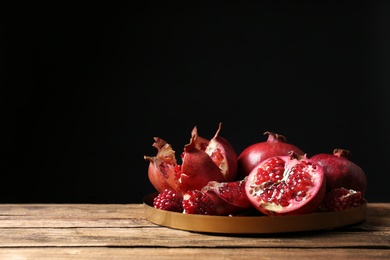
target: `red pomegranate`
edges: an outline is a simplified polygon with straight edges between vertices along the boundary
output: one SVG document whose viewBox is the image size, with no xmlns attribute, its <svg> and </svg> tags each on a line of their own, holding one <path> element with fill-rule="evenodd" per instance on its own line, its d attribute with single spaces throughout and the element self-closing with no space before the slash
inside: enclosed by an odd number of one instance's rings
<svg viewBox="0 0 390 260">
<path fill-rule="evenodd" d="M 363 196 L 361 191 L 356 191 L 351 189 L 347 189 L 340 187 L 342 188 L 335 188 L 331 190 L 326 194 L 323 202 L 320 207 L 323 211 L 339 211 L 348 209 L 360 206 L 368 202 L 366 200 Z"/>
<path fill-rule="evenodd" d="M 306 155 L 302 156 L 297 156 L 292 153 L 288 156 L 277 156 L 266 159 L 256 166 L 250 173 L 247 178 L 245 190 L 249 199 L 256 209 L 267 215 L 294 215 L 310 213 L 315 211 L 323 201 L 326 189 L 326 184 L 322 167 L 306 157 Z"/>
<path fill-rule="evenodd" d="M 149 161 L 148 173 L 148 177 L 151 183 L 160 194 L 167 189 L 171 189 L 171 185 L 168 183 L 174 180 L 168 181 L 169 178 L 174 179 L 176 178 L 176 169 L 178 168 L 175 156 L 175 153 L 170 144 L 161 138 L 155 137 L 153 145 L 157 150 L 157 154 L 155 157 L 145 156 L 144 155 L 144 159 Z"/>
<path fill-rule="evenodd" d="M 165 189 L 164 191 L 160 193 L 154 198 L 153 202 L 153 206 L 158 209 L 176 212 L 183 212 L 183 207 L 182 203 L 183 199 L 182 195 L 178 193 L 171 189 Z"/>
<path fill-rule="evenodd" d="M 301 149 L 294 145 L 290 143 L 288 143 L 286 137 L 282 135 L 267 131 L 263 135 L 268 135 L 268 139 L 266 141 L 255 143 L 247 147 L 239 154 L 238 159 L 238 167 L 237 178 L 242 179 L 250 173 L 252 169 L 265 159 L 275 156 L 286 156 L 292 151 L 298 155 L 303 155 L 304 153 Z"/>
<path fill-rule="evenodd" d="M 152 145 L 158 149 L 157 155 L 153 157 L 149 156 L 144 156 L 145 160 L 149 161 L 148 176 L 150 181 L 157 191 L 161 193 L 166 189 L 170 188 L 179 193 L 184 194 L 190 190 L 199 190 L 203 187 L 210 181 L 217 181 L 222 182 L 235 180 L 237 175 L 237 155 L 232 145 L 224 138 L 219 135 L 221 128 L 221 122 L 215 135 L 210 141 L 204 138 L 199 136 L 196 127 L 192 130 L 190 143 L 184 146 L 184 150 L 181 155 L 182 165 L 178 164 L 175 156 L 175 152 L 169 144 L 160 138 L 155 137 L 155 143 Z"/>
<path fill-rule="evenodd" d="M 219 168 L 223 175 L 224 176 L 223 181 L 231 181 L 235 180 L 237 176 L 238 160 L 237 154 L 232 144 L 226 139 L 220 135 L 221 128 L 222 124 L 220 123 L 218 128 L 214 136 L 210 141 L 206 147 L 205 151 Z"/>
<path fill-rule="evenodd" d="M 245 185 L 246 179 L 242 180 L 235 181 L 229 182 L 222 182 L 210 181 L 201 191 L 205 193 L 213 200 L 216 207 L 216 215 L 233 215 L 242 213 L 249 210 L 254 208 L 253 207 L 246 194 L 245 189 Z"/>
<path fill-rule="evenodd" d="M 367 183 L 365 172 L 356 164 L 349 159 L 351 155 L 351 151 L 344 149 L 334 149 L 333 154 L 329 154 L 325 153 L 317 154 L 311 157 L 311 160 L 322 166 L 326 180 L 327 192 L 335 188 L 342 188 L 351 189 L 356 191 L 360 191 L 364 194 L 366 189 Z"/>
<path fill-rule="evenodd" d="M 219 215 L 217 209 L 217 205 L 216 205 L 214 200 L 206 193 L 200 190 L 188 190 L 183 196 L 182 204 L 183 208 L 183 213 L 186 214 L 209 215 Z"/>
</svg>

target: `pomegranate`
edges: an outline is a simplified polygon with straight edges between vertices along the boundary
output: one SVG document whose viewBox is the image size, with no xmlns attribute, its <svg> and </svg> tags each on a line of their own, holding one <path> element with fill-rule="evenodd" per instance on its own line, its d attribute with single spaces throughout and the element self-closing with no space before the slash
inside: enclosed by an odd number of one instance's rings
<svg viewBox="0 0 390 260">
<path fill-rule="evenodd" d="M 216 213 L 218 215 L 229 215 L 241 213 L 250 209 L 253 209 L 253 206 L 249 200 L 246 194 L 245 189 L 245 185 L 246 179 L 230 182 L 222 182 L 210 181 L 201 191 L 207 194 L 214 202 L 217 208 Z"/>
<path fill-rule="evenodd" d="M 192 129 L 190 143 L 184 146 L 184 150 L 181 156 L 182 165 L 178 164 L 175 156 L 175 152 L 169 144 L 161 138 L 155 137 L 155 143 L 152 145 L 158 149 L 157 155 L 153 157 L 149 156 L 144 156 L 145 160 L 149 161 L 148 176 L 150 181 L 159 193 L 163 192 L 165 189 L 170 188 L 183 195 L 190 190 L 199 190 L 205 186 L 210 181 L 217 181 L 222 182 L 235 180 L 237 175 L 237 155 L 231 143 L 219 135 L 221 130 L 221 122 L 212 140 L 209 140 L 199 136 L 196 127 Z"/>
<path fill-rule="evenodd" d="M 200 190 L 188 190 L 183 196 L 183 203 L 182 201 L 183 208 L 183 213 L 186 214 L 211 215 L 217 215 L 217 208 L 214 202 L 211 197 L 210 197 L 204 192 Z"/>
<path fill-rule="evenodd" d="M 294 145 L 290 143 L 288 143 L 286 137 L 282 135 L 267 131 L 263 134 L 268 136 L 266 141 L 255 143 L 247 147 L 239 154 L 238 159 L 238 170 L 237 175 L 238 179 L 242 179 L 250 173 L 252 169 L 262 161 L 268 158 L 275 156 L 287 156 L 291 150 L 298 155 L 303 155 L 304 153 L 301 149 Z"/>
<path fill-rule="evenodd" d="M 300 156 L 291 153 L 287 156 L 277 156 L 266 159 L 256 166 L 250 173 L 247 178 L 245 190 L 249 199 L 255 208 L 266 215 L 294 215 L 310 213 L 315 211 L 323 201 L 326 189 L 326 184 L 322 167 L 306 157 L 306 155 Z"/>
<path fill-rule="evenodd" d="M 320 208 L 325 211 L 336 211 L 345 210 L 351 208 L 357 207 L 367 202 L 363 196 L 361 191 L 356 191 L 352 189 L 348 189 L 341 187 L 339 188 L 335 188 L 329 191 L 326 195 L 322 204 Z"/>
<path fill-rule="evenodd" d="M 166 189 L 170 189 L 171 187 L 166 180 L 169 178 L 173 178 L 178 168 L 175 156 L 175 153 L 170 144 L 160 138 L 156 137 L 155 136 L 153 145 L 158 151 L 157 156 L 153 157 L 148 156 L 144 156 L 144 159 L 150 161 L 148 169 L 148 177 L 151 183 L 160 194 Z"/>
<path fill-rule="evenodd" d="M 153 202 L 153 206 L 158 209 L 176 212 L 182 212 L 183 210 L 182 202 L 183 198 L 181 194 L 178 193 L 171 189 L 166 189 L 161 193 L 160 193 L 154 198 Z"/>
<path fill-rule="evenodd" d="M 311 160 L 322 166 L 326 180 L 326 184 L 328 192 L 333 189 L 342 187 L 348 189 L 352 189 L 356 191 L 361 191 L 364 195 L 366 188 L 367 183 L 366 180 L 366 176 L 363 170 L 356 164 L 349 159 L 351 155 L 351 151 L 344 149 L 334 149 L 333 154 L 329 154 L 325 153 L 317 154 L 311 157 Z"/>
<path fill-rule="evenodd" d="M 219 168 L 224 176 L 224 181 L 231 181 L 235 180 L 237 176 L 238 162 L 238 157 L 236 152 L 234 148 L 230 142 L 218 134 L 220 133 L 222 124 L 220 123 L 218 128 L 213 138 L 211 139 L 206 148 L 205 151 Z"/>
</svg>

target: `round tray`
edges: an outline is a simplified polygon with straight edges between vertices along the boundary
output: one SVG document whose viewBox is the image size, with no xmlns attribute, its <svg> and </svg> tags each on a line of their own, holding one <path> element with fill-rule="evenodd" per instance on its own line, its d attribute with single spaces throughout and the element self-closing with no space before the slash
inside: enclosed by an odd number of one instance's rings
<svg viewBox="0 0 390 260">
<path fill-rule="evenodd" d="M 318 212 L 304 215 L 284 216 L 216 216 L 204 215 L 186 214 L 157 209 L 153 207 L 153 200 L 157 193 L 153 193 L 144 198 L 144 213 L 147 220 L 155 224 L 181 230 L 206 233 L 244 234 L 262 234 L 273 233 L 296 232 L 331 229 L 354 224 L 364 221 L 366 217 L 367 203 L 358 207 L 342 211 L 326 212 Z"/>
</svg>

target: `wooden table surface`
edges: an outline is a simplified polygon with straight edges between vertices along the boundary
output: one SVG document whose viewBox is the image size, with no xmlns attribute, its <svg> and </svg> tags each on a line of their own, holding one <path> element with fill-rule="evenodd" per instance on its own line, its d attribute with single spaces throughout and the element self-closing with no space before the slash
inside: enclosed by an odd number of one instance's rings
<svg viewBox="0 0 390 260">
<path fill-rule="evenodd" d="M 140 204 L 0 204 L 0 259 L 167 259 L 171 260 L 181 259 L 298 259 L 390 259 L 390 203 L 368 203 L 366 220 L 361 223 L 345 227 L 329 230 L 294 233 L 247 235 L 227 235 L 198 233 L 173 229 L 156 225 L 150 222 L 144 218 L 144 206 Z"/>
</svg>

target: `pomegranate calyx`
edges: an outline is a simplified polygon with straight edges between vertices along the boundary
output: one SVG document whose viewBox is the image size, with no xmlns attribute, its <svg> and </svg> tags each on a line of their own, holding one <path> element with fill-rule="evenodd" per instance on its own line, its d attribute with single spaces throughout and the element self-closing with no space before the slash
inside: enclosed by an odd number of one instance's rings
<svg viewBox="0 0 390 260">
<path fill-rule="evenodd" d="M 288 156 L 289 155 L 291 159 L 295 159 L 299 160 L 306 159 L 308 158 L 306 153 L 302 154 L 299 154 L 292 150 L 288 152 Z"/>
<path fill-rule="evenodd" d="M 283 142 L 287 142 L 287 138 L 283 135 L 275 133 L 270 131 L 266 131 L 265 133 L 264 131 L 264 135 L 268 135 L 268 137 L 267 141 L 270 142 L 278 142 L 282 141 Z"/>
<path fill-rule="evenodd" d="M 333 155 L 340 157 L 343 157 L 349 159 L 351 155 L 351 152 L 350 151 L 345 149 L 335 148 L 333 151 Z"/>
</svg>

